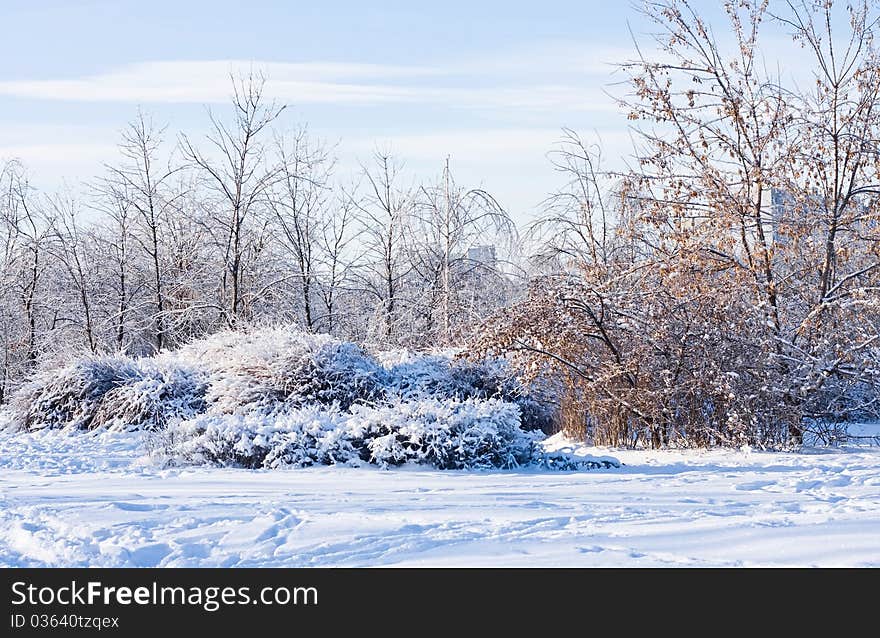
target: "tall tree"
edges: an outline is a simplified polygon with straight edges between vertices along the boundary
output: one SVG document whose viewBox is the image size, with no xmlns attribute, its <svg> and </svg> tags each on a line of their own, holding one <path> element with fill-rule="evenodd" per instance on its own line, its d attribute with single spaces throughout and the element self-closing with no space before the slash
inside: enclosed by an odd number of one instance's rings
<svg viewBox="0 0 880 638">
<path fill-rule="evenodd" d="M 249 259 L 260 252 L 261 236 L 251 232 L 257 210 L 264 201 L 268 191 L 281 175 L 281 166 L 268 162 L 266 139 L 269 127 L 281 114 L 285 107 L 264 99 L 265 77 L 252 72 L 232 79 L 233 89 L 232 101 L 233 115 L 231 124 L 227 124 L 209 112 L 212 132 L 206 137 L 210 152 L 198 147 L 184 134 L 181 138 L 184 155 L 200 173 L 206 185 L 216 196 L 215 207 L 208 211 L 215 226 L 215 239 L 222 252 L 222 271 L 220 281 L 221 321 L 231 327 L 250 316 L 249 298 L 246 290 Z"/>
<path fill-rule="evenodd" d="M 503 287 L 504 279 L 498 270 L 498 253 L 511 245 L 516 235 L 514 224 L 501 206 L 490 193 L 480 188 L 465 189 L 456 183 L 447 158 L 440 180 L 435 184 L 420 187 L 419 197 L 407 222 L 407 252 L 415 270 L 426 284 L 428 331 L 430 341 L 443 345 L 451 345 L 455 329 L 480 318 L 469 292 L 480 280 L 492 279 L 492 288 Z M 434 316 L 438 319 L 435 329 Z"/>
<path fill-rule="evenodd" d="M 97 311 L 95 304 L 95 291 L 100 281 L 93 231 L 84 226 L 77 201 L 72 196 L 59 194 L 47 201 L 52 213 L 52 223 L 53 241 L 51 250 L 63 277 L 63 289 L 73 297 L 67 310 L 69 314 L 61 318 L 63 323 L 71 324 L 80 330 L 86 347 L 93 354 L 98 352 L 100 348 Z"/>
<path fill-rule="evenodd" d="M 42 349 L 45 327 L 41 326 L 47 306 L 45 274 L 49 263 L 48 246 L 50 233 L 42 210 L 36 201 L 24 168 L 18 161 L 5 163 L 0 170 L 0 246 L 2 252 L 0 291 L 3 319 L 3 367 L 0 388 L 0 404 L 4 401 L 14 384 L 32 370 Z"/>
<path fill-rule="evenodd" d="M 351 196 L 358 211 L 363 243 L 363 265 L 358 276 L 363 290 L 377 301 L 378 337 L 387 342 L 392 342 L 399 334 L 399 321 L 401 313 L 403 280 L 411 271 L 403 250 L 404 228 L 414 205 L 414 190 L 400 185 L 402 165 L 388 153 L 375 152 L 372 167 L 363 167 L 366 192 L 363 197 Z"/>
<path fill-rule="evenodd" d="M 292 274 L 296 286 L 302 324 L 309 330 L 315 330 L 318 326 L 318 316 L 314 307 L 317 301 L 318 273 L 320 268 L 322 232 L 329 214 L 328 202 L 333 161 L 326 149 L 310 140 L 305 129 L 300 129 L 289 139 L 280 135 L 276 141 L 280 171 L 279 180 L 268 197 L 273 227 L 278 229 L 280 242 L 284 252 L 293 263 Z"/>
<path fill-rule="evenodd" d="M 151 274 L 150 280 L 155 308 L 153 315 L 153 335 L 155 352 L 161 351 L 168 343 L 166 320 L 167 303 L 165 290 L 167 277 L 164 271 L 162 237 L 170 215 L 179 214 L 178 203 L 184 194 L 174 179 L 180 170 L 180 166 L 173 166 L 170 161 L 162 162 L 160 156 L 165 128 L 157 126 L 149 116 L 139 109 L 134 120 L 124 129 L 119 147 L 122 160 L 118 165 L 110 165 L 106 167 L 108 175 L 97 184 L 97 190 L 102 193 L 115 205 L 130 205 L 136 214 L 141 229 L 132 236 L 149 259 Z M 117 201 L 120 196 L 127 197 L 126 202 Z"/>
</svg>

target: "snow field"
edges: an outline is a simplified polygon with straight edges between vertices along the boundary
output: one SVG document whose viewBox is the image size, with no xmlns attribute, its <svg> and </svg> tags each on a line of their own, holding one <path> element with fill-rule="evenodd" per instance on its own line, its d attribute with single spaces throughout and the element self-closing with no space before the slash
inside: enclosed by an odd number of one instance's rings
<svg viewBox="0 0 880 638">
<path fill-rule="evenodd" d="M 146 458 L 141 433 L 46 432 L 0 434 L 0 566 L 789 566 L 880 566 L 880 447 L 815 449 L 796 454 L 749 451 L 611 451 L 625 466 L 580 472 L 529 470 L 480 472 L 334 467 L 264 470 L 201 467 L 163 469 Z M 573 449 L 575 453 L 606 454 L 605 450 Z M 563 448 L 565 443 L 553 438 L 547 447 Z"/>
</svg>

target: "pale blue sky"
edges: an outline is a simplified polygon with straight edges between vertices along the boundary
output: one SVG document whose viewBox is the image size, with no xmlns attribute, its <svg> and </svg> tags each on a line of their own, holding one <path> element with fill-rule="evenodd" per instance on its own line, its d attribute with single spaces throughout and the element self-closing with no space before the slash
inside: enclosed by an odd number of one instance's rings
<svg viewBox="0 0 880 638">
<path fill-rule="evenodd" d="M 35 185 L 48 190 L 65 180 L 75 185 L 99 172 L 101 161 L 113 161 L 117 134 L 140 105 L 173 132 L 184 130 L 194 138 L 206 128 L 205 103 L 222 115 L 230 69 L 252 64 L 268 74 L 267 92 L 290 105 L 289 126 L 307 123 L 315 135 L 339 144 L 340 174 L 353 169 L 378 145 L 398 153 L 416 179 L 438 173 L 448 153 L 461 182 L 484 185 L 521 219 L 559 182 L 545 156 L 564 127 L 601 136 L 611 157 L 628 152 L 627 124 L 605 91 L 622 92 L 612 64 L 632 55 L 627 21 L 637 34 L 646 28 L 628 2 L 546 0 L 526 3 L 447 0 L 443 3 L 397 2 L 242 0 L 0 0 L 0 21 L 4 25 L 0 54 L 6 63 L 0 67 L 0 157 L 19 156 L 29 165 Z"/>
</svg>

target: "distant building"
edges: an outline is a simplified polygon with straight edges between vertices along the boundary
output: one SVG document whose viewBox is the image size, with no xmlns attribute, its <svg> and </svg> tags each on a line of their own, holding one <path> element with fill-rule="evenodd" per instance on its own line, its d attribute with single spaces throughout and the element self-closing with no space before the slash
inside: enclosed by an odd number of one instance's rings
<svg viewBox="0 0 880 638">
<path fill-rule="evenodd" d="M 467 259 L 473 264 L 477 264 L 491 268 L 495 268 L 497 260 L 495 245 L 479 245 L 468 248 L 467 253 Z"/>
</svg>

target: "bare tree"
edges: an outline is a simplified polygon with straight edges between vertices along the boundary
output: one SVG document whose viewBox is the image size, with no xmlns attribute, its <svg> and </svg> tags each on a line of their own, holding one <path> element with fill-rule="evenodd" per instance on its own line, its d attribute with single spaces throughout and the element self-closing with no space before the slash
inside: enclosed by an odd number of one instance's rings
<svg viewBox="0 0 880 638">
<path fill-rule="evenodd" d="M 406 224 L 407 252 L 414 268 L 426 284 L 428 300 L 427 305 L 428 333 L 430 341 L 443 345 L 451 345 L 455 329 L 477 318 L 476 308 L 464 303 L 468 298 L 468 289 L 481 279 L 492 279 L 492 287 L 503 286 L 503 278 L 498 271 L 498 253 L 511 245 L 516 236 L 515 226 L 508 215 L 492 195 L 480 188 L 466 189 L 456 184 L 447 158 L 441 178 L 437 184 L 420 187 L 420 196 Z M 433 325 L 434 314 L 439 315 L 439 329 L 435 331 Z"/>
<path fill-rule="evenodd" d="M 260 250 L 260 238 L 250 232 L 256 210 L 264 200 L 270 187 L 279 179 L 281 167 L 267 164 L 267 154 L 264 139 L 270 125 L 278 118 L 285 107 L 264 100 L 263 93 L 266 79 L 260 74 L 252 73 L 233 79 L 233 120 L 229 126 L 209 112 L 212 132 L 206 137 L 210 152 L 199 148 L 184 134 L 181 139 L 184 155 L 199 171 L 208 187 L 216 196 L 215 207 L 209 210 L 216 228 L 215 238 L 222 252 L 222 271 L 220 283 L 221 309 L 221 321 L 231 327 L 250 314 L 245 288 L 249 257 Z"/>
<path fill-rule="evenodd" d="M 762 343 L 778 401 L 805 417 L 838 416 L 839 396 L 853 396 L 848 390 L 828 392 L 829 388 L 872 383 L 872 345 L 878 338 L 876 320 L 865 305 L 856 320 L 851 301 L 872 294 L 877 282 L 876 242 L 871 238 L 876 222 L 880 71 L 873 40 L 878 18 L 867 1 L 841 7 L 831 2 L 786 2 L 773 19 L 790 29 L 813 63 L 814 87 L 807 91 L 787 87 L 761 69 L 758 33 L 769 14 L 767 2 L 744 2 L 725 6 L 737 47 L 726 57 L 704 21 L 686 1 L 647 4 L 647 14 L 667 31 L 658 41 L 674 62 L 659 63 L 642 60 L 631 66 L 640 101 L 632 110 L 632 116 L 652 123 L 658 132 L 646 132 L 640 187 L 652 191 L 647 211 L 658 233 L 675 240 L 666 244 L 677 267 L 712 266 L 734 278 L 740 272 L 747 281 L 751 307 L 761 318 L 753 324 L 749 339 Z M 801 425 L 794 419 L 790 433 L 793 442 L 801 439 Z"/>
<path fill-rule="evenodd" d="M 332 206 L 329 215 L 324 219 L 318 240 L 321 256 L 319 265 L 320 271 L 320 279 L 319 294 L 323 308 L 322 324 L 327 333 L 336 334 L 340 327 L 341 315 L 352 315 L 351 309 L 344 314 L 340 309 L 342 296 L 349 292 L 354 280 L 354 273 L 359 266 L 357 261 L 356 248 L 361 231 L 355 228 L 356 207 L 350 198 L 343 193 Z"/>
<path fill-rule="evenodd" d="M 48 261 L 47 248 L 49 232 L 41 211 L 36 205 L 24 168 L 18 161 L 5 163 L 0 171 L 0 240 L 2 244 L 2 278 L 0 294 L 3 301 L 3 369 L 0 387 L 0 403 L 5 399 L 12 384 L 33 369 L 41 348 L 41 329 L 38 324 L 43 313 L 44 279 Z"/>
<path fill-rule="evenodd" d="M 293 274 L 298 290 L 299 306 L 302 310 L 302 323 L 309 331 L 317 328 L 317 317 L 314 306 L 316 300 L 322 235 L 330 213 L 327 209 L 330 187 L 329 182 L 334 162 L 325 148 L 309 139 L 307 132 L 304 128 L 296 132 L 291 141 L 280 135 L 275 141 L 279 158 L 280 178 L 269 197 L 273 226 L 279 230 L 280 245 L 293 262 Z"/>
<path fill-rule="evenodd" d="M 403 251 L 404 229 L 408 217 L 412 212 L 414 204 L 413 190 L 399 186 L 401 165 L 388 153 L 376 152 L 373 159 L 373 166 L 362 168 L 367 191 L 363 198 L 351 197 L 359 213 L 363 246 L 363 266 L 358 276 L 364 290 L 377 300 L 381 337 L 387 342 L 391 342 L 396 335 L 400 311 L 403 280 L 408 275 L 410 268 Z"/>
<path fill-rule="evenodd" d="M 205 335 L 216 328 L 216 315 L 223 312 L 223 307 L 214 295 L 217 259 L 215 253 L 218 247 L 213 241 L 202 216 L 204 211 L 198 199 L 199 193 L 193 188 L 186 188 L 187 195 L 181 199 L 178 214 L 169 217 L 163 235 L 162 243 L 165 247 L 167 282 L 165 289 L 165 327 L 171 344 L 180 344 Z"/>
<path fill-rule="evenodd" d="M 136 211 L 141 231 L 132 235 L 150 261 L 152 293 L 155 305 L 153 335 L 155 351 L 160 351 L 166 346 L 168 339 L 165 323 L 166 308 L 162 237 L 170 215 L 179 213 L 178 204 L 184 194 L 173 180 L 181 168 L 160 161 L 159 154 L 163 141 L 165 129 L 155 125 L 152 119 L 139 109 L 136 118 L 124 129 L 119 147 L 122 158 L 120 165 L 107 165 L 108 175 L 97 185 L 97 190 L 106 193 L 112 201 L 122 194 L 128 198 L 128 204 Z"/>
<path fill-rule="evenodd" d="M 119 352 L 141 351 L 140 334 L 145 326 L 153 323 L 161 316 L 158 305 L 153 309 L 144 308 L 141 300 L 146 268 L 139 261 L 135 250 L 136 242 L 134 197 L 126 190 L 124 185 L 120 188 L 105 183 L 103 190 L 98 192 L 93 207 L 105 217 L 105 221 L 95 228 L 95 247 L 98 251 L 99 268 L 108 275 L 101 278 L 96 287 L 105 293 L 97 295 L 103 312 L 107 314 L 112 334 L 114 349 Z M 150 270 L 156 265 L 151 259 Z M 155 343 L 153 347 L 157 349 L 159 345 Z M 157 339 L 160 333 L 154 333 Z"/>
<path fill-rule="evenodd" d="M 584 262 L 605 263 L 609 260 L 616 227 L 619 221 L 614 200 L 614 189 L 603 167 L 602 147 L 599 143 L 587 143 L 574 130 L 564 129 L 562 139 L 549 155 L 554 169 L 565 178 L 565 186 L 543 202 L 545 214 L 532 225 L 529 232 L 530 238 L 539 241 L 536 261 L 551 260 L 554 269 L 567 270 Z"/>
<path fill-rule="evenodd" d="M 96 285 L 99 280 L 92 243 L 93 237 L 89 231 L 83 227 L 77 202 L 70 196 L 57 195 L 47 201 L 52 213 L 52 227 L 53 235 L 52 254 L 65 277 L 63 285 L 74 298 L 69 315 L 60 320 L 78 327 L 82 332 L 85 344 L 90 352 L 95 353 L 99 352 L 99 339 L 93 302 Z"/>
</svg>

